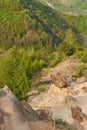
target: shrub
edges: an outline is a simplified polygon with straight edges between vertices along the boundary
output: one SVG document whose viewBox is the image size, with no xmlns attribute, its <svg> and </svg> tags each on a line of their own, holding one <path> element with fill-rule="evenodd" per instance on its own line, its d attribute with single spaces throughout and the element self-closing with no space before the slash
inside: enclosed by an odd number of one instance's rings
<svg viewBox="0 0 87 130">
<path fill-rule="evenodd" d="M 43 87 L 37 89 L 39 93 L 42 92 L 48 91 L 47 90 L 47 89 Z"/>
<path fill-rule="evenodd" d="M 54 67 L 55 66 L 62 61 L 65 57 L 65 56 L 57 51 L 51 54 L 49 59 L 50 63 L 50 67 Z"/>
<path fill-rule="evenodd" d="M 11 50 L 10 48 L 10 53 L 7 59 L 6 60 L 0 59 L 0 86 L 3 87 L 4 85 L 8 85 L 10 88 L 19 99 L 26 99 L 27 97 L 26 95 L 30 88 L 30 82 L 33 75 L 42 69 L 45 64 L 45 60 L 44 62 L 42 55 L 39 51 L 40 50 L 36 50 L 32 47 L 33 48 L 26 48 L 28 49 L 23 48 L 19 48 L 18 50 L 18 48 L 14 46 Z"/>
<path fill-rule="evenodd" d="M 79 45 L 77 40 L 75 36 L 75 34 L 73 34 L 73 33 L 70 29 L 66 32 L 66 36 L 62 43 L 59 45 L 59 50 L 58 48 L 59 52 L 63 52 L 66 56 L 70 56 L 74 54 L 80 47 L 80 45 Z"/>
<path fill-rule="evenodd" d="M 87 48 L 85 48 L 81 51 L 78 51 L 76 54 L 76 55 L 82 62 L 87 63 Z"/>
<path fill-rule="evenodd" d="M 55 123 L 55 127 L 56 126 L 58 125 L 58 129 L 59 128 L 63 130 L 77 130 L 74 126 L 69 124 L 65 121 L 64 121 L 61 119 L 55 119 L 57 120 L 53 120 L 51 121 Z"/>
<path fill-rule="evenodd" d="M 82 77 L 84 75 L 84 71 L 87 69 L 87 65 L 82 65 L 78 67 L 77 70 L 76 74 L 72 76 L 75 78 Z"/>
</svg>

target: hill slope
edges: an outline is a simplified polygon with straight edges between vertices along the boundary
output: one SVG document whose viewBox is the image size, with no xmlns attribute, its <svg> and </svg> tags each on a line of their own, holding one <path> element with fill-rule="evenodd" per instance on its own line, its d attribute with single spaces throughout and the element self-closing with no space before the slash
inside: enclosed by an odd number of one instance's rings
<svg viewBox="0 0 87 130">
<path fill-rule="evenodd" d="M 87 1 L 85 0 L 42 0 L 42 2 L 46 3 L 46 4 L 55 9 L 59 11 L 60 12 L 68 13 L 73 14 L 87 14 Z"/>
<path fill-rule="evenodd" d="M 5 0 L 6 1 L 1 0 L 0 3 L 0 46 L 2 46 L 6 48 L 9 48 L 13 46 L 14 44 L 18 46 L 29 46 L 36 45 L 40 46 L 45 45 L 57 45 L 63 41 L 65 37 L 67 29 L 71 29 L 74 34 L 77 32 L 82 33 L 86 33 L 87 35 L 87 27 L 86 16 L 78 17 L 79 16 L 72 17 L 74 16 L 68 16 L 68 17 L 65 15 L 59 14 L 51 8 L 49 6 L 42 4 L 38 1 L 34 0 L 7 0 L 9 1 Z M 73 22 L 76 21 L 76 23 Z"/>
<path fill-rule="evenodd" d="M 10 0 L 6 1 L 1 0 L 0 3 L 0 40 L 0 44 L 1 46 L 10 47 L 14 44 L 23 46 L 24 45 L 30 45 L 37 44 L 38 42 L 39 46 L 41 44 L 56 44 L 61 42 L 64 37 L 65 30 L 69 27 L 68 26 L 66 22 L 63 18 L 50 8 L 34 0 L 13 0 L 14 1 Z M 48 13 L 49 12 L 51 13 Z"/>
</svg>

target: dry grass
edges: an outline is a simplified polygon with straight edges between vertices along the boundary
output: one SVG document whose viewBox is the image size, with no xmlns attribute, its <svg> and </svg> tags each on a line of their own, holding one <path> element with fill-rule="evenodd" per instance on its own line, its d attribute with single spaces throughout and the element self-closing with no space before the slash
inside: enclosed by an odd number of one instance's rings
<svg viewBox="0 0 87 130">
<path fill-rule="evenodd" d="M 87 86 L 82 88 L 85 93 L 87 93 Z"/>
</svg>

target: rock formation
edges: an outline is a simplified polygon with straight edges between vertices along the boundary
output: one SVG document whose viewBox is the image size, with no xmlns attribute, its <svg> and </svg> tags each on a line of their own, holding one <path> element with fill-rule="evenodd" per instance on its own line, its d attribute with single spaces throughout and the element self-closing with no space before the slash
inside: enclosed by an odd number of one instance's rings
<svg viewBox="0 0 87 130">
<path fill-rule="evenodd" d="M 29 130 L 29 129 L 31 130 L 29 124 L 27 122 L 34 120 L 40 119 L 39 118 L 39 117 L 37 113 L 24 101 L 20 102 L 10 90 L 7 86 L 5 87 L 4 88 L 0 90 L 0 126 L 1 130 L 21 130 L 19 129 L 24 130 Z"/>
<path fill-rule="evenodd" d="M 7 113 L 0 108 L 0 130 L 12 130 L 13 129 L 11 124 L 9 120 L 8 120 L 11 116 L 11 115 Z"/>
<path fill-rule="evenodd" d="M 49 130 L 53 130 L 53 128 L 52 124 L 48 123 L 49 122 L 41 121 L 40 123 L 40 118 L 36 111 L 35 111 L 29 106 L 27 102 L 23 101 L 19 101 L 15 96 L 10 90 L 7 86 L 3 88 L 0 91 L 0 130 L 47 130 L 45 129 Z"/>
<path fill-rule="evenodd" d="M 44 109 L 38 109 L 37 112 L 40 117 L 44 120 L 51 120 L 52 116 L 52 111 L 51 111 Z"/>
<path fill-rule="evenodd" d="M 87 117 L 86 114 L 83 113 L 81 109 L 82 108 L 80 108 L 76 106 L 77 107 L 71 107 L 72 119 L 73 117 L 74 121 L 78 121 L 80 124 L 80 122 L 84 122 L 87 121 Z"/>
<path fill-rule="evenodd" d="M 51 76 L 50 77 L 55 86 L 59 87 L 60 88 L 64 88 L 69 86 L 65 78 L 64 78 L 59 75 L 58 76 L 56 75 L 51 74 Z"/>
<path fill-rule="evenodd" d="M 83 65 L 78 61 L 73 59 L 69 59 L 71 60 L 64 61 L 59 64 L 54 68 L 44 69 L 44 70 L 39 77 L 41 82 L 45 82 L 50 81 L 49 88 L 49 89 L 47 92 L 41 93 L 34 97 L 29 103 L 35 110 L 40 109 L 44 109 L 51 110 L 52 112 L 52 119 L 59 119 L 66 120 L 69 124 L 73 124 L 74 122 L 74 120 L 80 120 L 81 122 L 81 123 L 76 124 L 78 125 L 78 130 L 85 130 L 81 128 L 83 125 L 81 124 L 85 123 L 86 130 L 87 130 L 87 122 L 82 122 L 84 120 L 86 120 L 86 116 L 82 113 L 87 113 L 87 91 L 86 93 L 87 82 L 84 80 L 78 83 L 78 82 L 75 81 L 77 80 L 73 80 L 73 75 L 75 75 L 77 71 L 77 68 L 81 65 Z M 78 116 L 74 113 L 74 117 L 75 119 L 73 120 L 71 111 L 71 107 L 76 107 L 74 106 L 78 106 L 82 108 L 83 112 L 80 112 L 79 112 Z M 45 84 L 45 86 L 46 88 L 48 84 Z M 42 83 L 41 86 L 42 88 Z M 60 72 L 60 76 L 59 74 Z M 40 88 L 40 85 L 39 86 Z M 63 89 L 60 89 L 61 88 Z M 79 118 L 81 119 L 78 119 Z M 82 119 L 83 118 L 85 119 Z M 80 124 L 82 125 L 79 125 Z M 76 117 L 75 116 L 76 115 Z"/>
<path fill-rule="evenodd" d="M 67 94 L 70 95 L 74 95 L 74 96 L 79 94 L 79 91 L 75 91 L 71 88 L 69 87 L 67 90 Z"/>
<path fill-rule="evenodd" d="M 72 96 L 67 96 L 65 97 L 64 98 L 64 103 L 74 103 L 78 101 Z"/>
<path fill-rule="evenodd" d="M 14 115 L 19 117 L 19 118 L 23 117 L 21 118 L 26 121 L 26 120 L 29 121 L 35 120 L 39 119 L 39 118 L 36 112 L 24 101 L 19 101 L 15 96 L 10 90 L 8 87 L 4 87 L 4 88 L 0 90 L 0 108 L 4 111 L 14 116 Z"/>
</svg>

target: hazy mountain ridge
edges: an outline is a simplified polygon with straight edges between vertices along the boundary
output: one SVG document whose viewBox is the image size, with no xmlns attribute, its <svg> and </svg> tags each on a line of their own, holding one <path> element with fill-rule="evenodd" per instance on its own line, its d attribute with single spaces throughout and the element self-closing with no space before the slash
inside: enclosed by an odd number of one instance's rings
<svg viewBox="0 0 87 130">
<path fill-rule="evenodd" d="M 45 2 L 44 3 L 48 5 L 48 6 L 51 5 L 50 7 L 52 7 L 58 11 L 61 12 L 71 14 L 81 14 L 86 15 L 87 13 L 87 1 L 85 0 L 41 0 Z"/>
</svg>

